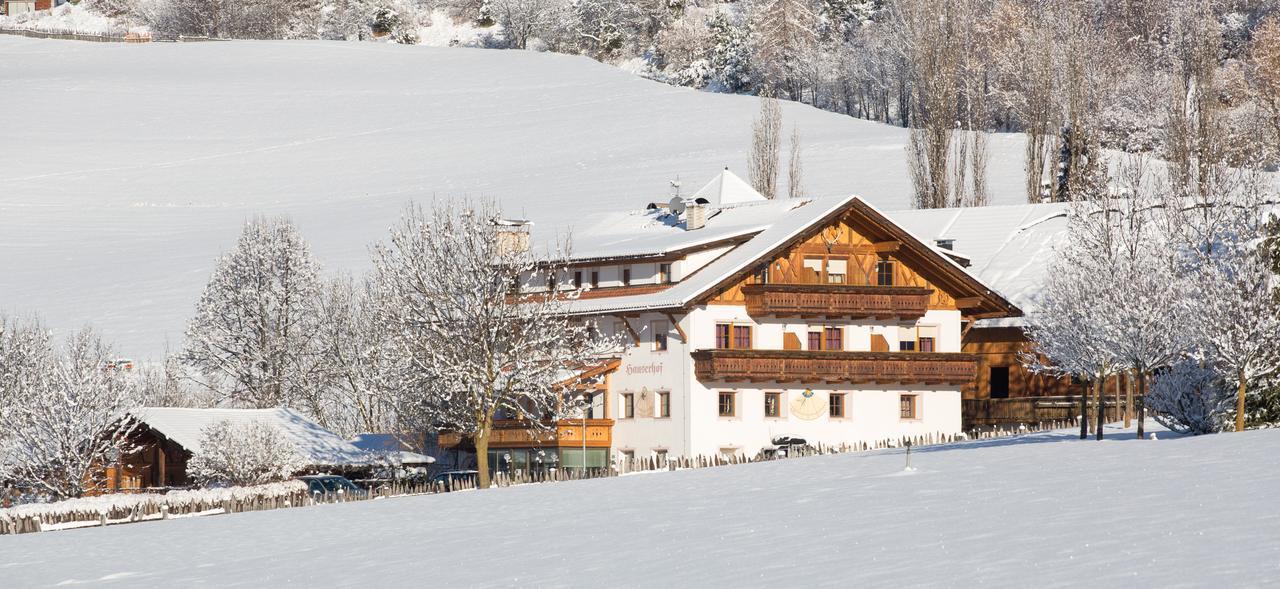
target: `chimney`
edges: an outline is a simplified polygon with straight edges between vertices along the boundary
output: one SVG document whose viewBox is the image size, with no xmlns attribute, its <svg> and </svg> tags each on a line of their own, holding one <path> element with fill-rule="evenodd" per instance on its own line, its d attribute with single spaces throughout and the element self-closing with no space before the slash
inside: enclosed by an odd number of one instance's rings
<svg viewBox="0 0 1280 589">
<path fill-rule="evenodd" d="M 939 238 L 934 240 L 937 247 L 947 250 L 954 250 L 955 239 L 947 238 Z"/>
<path fill-rule="evenodd" d="M 705 226 L 707 215 L 707 209 L 706 205 L 699 203 L 689 203 L 686 208 L 686 220 L 685 229 L 688 231 L 699 229 Z"/>
<path fill-rule="evenodd" d="M 496 227 L 499 254 L 506 254 L 527 252 L 530 248 L 529 233 L 530 222 L 523 220 L 512 220 L 498 219 L 494 221 Z"/>
</svg>

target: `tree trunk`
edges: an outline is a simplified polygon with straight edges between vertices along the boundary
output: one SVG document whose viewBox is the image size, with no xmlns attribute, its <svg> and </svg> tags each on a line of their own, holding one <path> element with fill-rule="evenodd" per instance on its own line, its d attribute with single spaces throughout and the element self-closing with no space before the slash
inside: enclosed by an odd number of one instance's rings
<svg viewBox="0 0 1280 589">
<path fill-rule="evenodd" d="M 1081 392 L 1080 397 L 1079 415 L 1080 423 L 1080 439 L 1083 440 L 1087 438 L 1088 434 L 1088 425 L 1089 421 L 1088 416 L 1088 399 L 1089 393 L 1087 389 Z"/>
<path fill-rule="evenodd" d="M 1104 426 L 1106 413 L 1105 402 L 1105 376 L 1098 379 L 1096 385 L 1096 421 L 1095 430 L 1096 440 L 1103 440 L 1104 436 Z"/>
<path fill-rule="evenodd" d="M 488 489 L 491 483 L 490 470 L 488 462 L 488 452 L 491 424 L 484 422 L 474 436 L 474 444 L 476 452 L 478 479 L 477 489 Z"/>
<path fill-rule="evenodd" d="M 1247 383 L 1244 369 L 1238 370 L 1238 396 L 1236 404 L 1236 409 L 1237 413 L 1236 418 L 1235 428 L 1237 432 L 1241 432 L 1245 430 L 1245 411 L 1246 405 L 1245 401 L 1247 389 Z"/>
<path fill-rule="evenodd" d="M 1132 426 L 1132 417 L 1134 406 L 1134 393 L 1135 379 L 1140 378 L 1140 371 L 1135 369 L 1130 376 L 1125 390 L 1124 419 L 1124 426 L 1126 429 Z"/>
<path fill-rule="evenodd" d="M 1136 437 L 1141 440 L 1144 436 L 1145 410 L 1146 376 L 1145 372 L 1139 372 L 1137 378 L 1137 398 L 1135 399 L 1137 407 L 1137 417 L 1136 415 L 1137 424 Z"/>
</svg>

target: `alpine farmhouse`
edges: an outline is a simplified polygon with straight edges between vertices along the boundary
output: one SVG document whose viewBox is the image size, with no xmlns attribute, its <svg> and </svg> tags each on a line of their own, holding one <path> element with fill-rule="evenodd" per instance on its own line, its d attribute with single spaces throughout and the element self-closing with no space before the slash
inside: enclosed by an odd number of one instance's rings
<svg viewBox="0 0 1280 589">
<path fill-rule="evenodd" d="M 568 312 L 595 320 L 602 330 L 629 343 L 619 358 L 591 370 L 581 393 L 591 398 L 589 414 L 560 421 L 551 433 L 536 432 L 515 421 L 497 421 L 491 441 L 491 465 L 518 469 L 552 465 L 602 467 L 612 458 L 662 458 L 679 456 L 754 455 L 782 438 L 800 438 L 811 444 L 840 446 L 927 435 L 955 435 L 962 432 L 962 390 L 973 396 L 980 373 L 991 373 L 980 361 L 1014 362 L 1012 354 L 978 355 L 963 352 L 967 336 L 981 322 L 1017 320 L 1019 308 L 964 268 L 971 260 L 949 248 L 947 240 L 923 240 L 857 196 L 768 200 L 726 169 L 693 196 L 574 221 L 573 257 L 559 276 L 526 276 L 522 289 L 529 293 L 583 292 L 568 303 Z M 527 226 L 505 224 L 517 244 L 528 244 Z M 466 440 L 442 434 L 439 445 L 461 449 Z M 1013 328 L 1010 350 L 1019 346 L 1020 331 Z"/>
</svg>

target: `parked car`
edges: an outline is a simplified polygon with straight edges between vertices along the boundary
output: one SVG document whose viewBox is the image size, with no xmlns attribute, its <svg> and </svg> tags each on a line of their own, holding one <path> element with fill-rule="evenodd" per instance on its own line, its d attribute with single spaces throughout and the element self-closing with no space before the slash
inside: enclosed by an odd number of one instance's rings
<svg viewBox="0 0 1280 589">
<path fill-rule="evenodd" d="M 365 497 L 368 491 L 357 486 L 347 478 L 336 475 L 309 475 L 298 478 L 307 483 L 310 494 L 330 495 L 328 494 Z"/>
<path fill-rule="evenodd" d="M 478 479 L 478 471 L 474 470 L 455 470 L 442 472 L 433 475 L 428 482 L 432 484 L 442 483 L 447 487 L 451 488 L 461 482 L 466 482 L 475 485 Z"/>
</svg>

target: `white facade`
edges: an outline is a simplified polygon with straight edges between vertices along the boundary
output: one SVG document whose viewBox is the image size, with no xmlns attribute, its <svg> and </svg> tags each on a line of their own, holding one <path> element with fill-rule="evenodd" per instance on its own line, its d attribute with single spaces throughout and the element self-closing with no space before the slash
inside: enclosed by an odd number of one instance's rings
<svg viewBox="0 0 1280 589">
<path fill-rule="evenodd" d="M 753 456 L 779 436 L 799 437 L 811 444 L 849 445 L 933 434 L 957 434 L 961 432 L 961 395 L 959 387 L 917 386 L 855 386 L 702 382 L 696 376 L 691 352 L 715 348 L 715 324 L 728 322 L 753 328 L 753 349 L 783 350 L 783 332 L 795 333 L 805 344 L 810 326 L 841 327 L 844 351 L 871 351 L 871 334 L 881 334 L 896 350 L 903 330 L 920 326 L 938 329 L 938 352 L 960 352 L 960 315 L 958 311 L 930 311 L 917 322 L 833 322 L 807 323 L 778 320 L 754 320 L 742 306 L 704 304 L 676 318 L 691 342 L 682 341 L 665 313 L 649 313 L 627 319 L 642 341 L 624 354 L 620 367 L 611 377 L 609 389 L 614 451 L 639 457 L 738 454 Z M 832 417 L 829 412 L 831 394 L 844 394 L 844 416 Z M 720 393 L 734 394 L 733 416 L 720 416 Z M 768 393 L 778 393 L 778 417 L 765 416 L 765 398 Z M 654 329 L 667 325 L 667 350 L 655 350 Z M 902 395 L 912 395 L 914 418 L 902 418 Z M 661 415 L 661 395 L 669 394 L 670 416 Z M 602 317 L 601 326 L 620 325 L 621 318 Z M 633 411 L 628 416 L 626 395 L 631 395 Z M 623 327 L 621 337 L 631 338 Z"/>
</svg>

